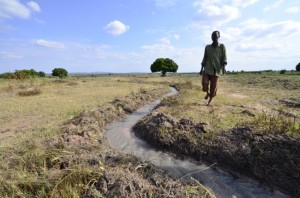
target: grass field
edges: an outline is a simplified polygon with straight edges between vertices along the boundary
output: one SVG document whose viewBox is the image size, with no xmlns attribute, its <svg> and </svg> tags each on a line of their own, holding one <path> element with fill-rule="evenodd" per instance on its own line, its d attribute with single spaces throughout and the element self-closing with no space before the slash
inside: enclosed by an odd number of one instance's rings
<svg viewBox="0 0 300 198">
<path fill-rule="evenodd" d="M 300 110 L 299 106 L 300 102 L 300 75 L 295 72 L 284 74 L 265 72 L 260 73 L 246 73 L 228 74 L 220 78 L 218 93 L 211 106 L 207 106 L 203 98 L 205 94 L 201 90 L 201 80 L 198 74 L 173 74 L 163 78 L 155 74 L 83 76 L 74 76 L 63 79 L 51 78 L 33 79 L 20 81 L 0 79 L 0 159 L 0 195 L 6 196 L 13 194 L 4 194 L 10 189 L 15 197 L 25 197 L 39 190 L 41 196 L 49 196 L 48 187 L 52 185 L 50 196 L 55 197 L 61 196 L 66 197 L 71 196 L 73 187 L 68 186 L 73 181 L 68 181 L 64 187 L 60 187 L 68 178 L 71 173 L 79 180 L 87 180 L 80 185 L 89 185 L 90 181 L 102 175 L 103 166 L 98 166 L 97 170 L 89 169 L 83 165 L 77 166 L 58 178 L 65 178 L 56 183 L 48 180 L 56 178 L 53 174 L 62 174 L 51 172 L 51 178 L 47 172 L 47 168 L 43 167 L 48 159 L 55 160 L 67 155 L 77 155 L 78 153 L 66 149 L 46 150 L 44 142 L 61 134 L 61 125 L 68 120 L 84 111 L 92 110 L 119 97 L 129 96 L 141 92 L 158 88 L 169 89 L 169 85 L 178 85 L 181 89 L 181 93 L 173 98 L 167 98 L 163 101 L 166 105 L 163 111 L 177 118 L 187 118 L 199 122 L 204 122 L 208 124 L 212 133 L 232 128 L 239 125 L 253 125 L 263 133 L 285 133 L 300 137 Z M 20 185 L 20 181 L 24 187 L 13 188 L 16 183 Z M 279 122 L 283 124 L 275 128 L 270 127 Z M 71 193 L 62 196 L 62 190 Z M 33 171 L 37 166 L 39 170 Z M 38 185 L 32 185 L 38 181 Z M 75 193 L 73 197 L 80 195 Z M 206 197 L 214 197 L 210 195 Z"/>
</svg>

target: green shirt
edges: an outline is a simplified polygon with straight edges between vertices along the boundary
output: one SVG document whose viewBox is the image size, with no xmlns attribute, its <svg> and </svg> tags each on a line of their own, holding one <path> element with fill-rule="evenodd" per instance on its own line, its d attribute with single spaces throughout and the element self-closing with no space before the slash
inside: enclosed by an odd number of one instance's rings
<svg viewBox="0 0 300 198">
<path fill-rule="evenodd" d="M 218 76 L 223 74 L 222 66 L 225 64 L 227 64 L 227 59 L 225 46 L 222 44 L 220 44 L 216 47 L 215 47 L 210 44 L 211 45 L 207 45 L 205 48 L 204 56 L 201 64 L 204 68 L 204 72 L 209 75 L 213 75 Z"/>
</svg>

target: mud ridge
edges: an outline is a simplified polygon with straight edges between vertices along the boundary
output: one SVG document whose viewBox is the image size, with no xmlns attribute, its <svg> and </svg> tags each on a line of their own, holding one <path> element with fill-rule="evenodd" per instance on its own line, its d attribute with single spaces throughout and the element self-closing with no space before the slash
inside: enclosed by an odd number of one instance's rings
<svg viewBox="0 0 300 198">
<path fill-rule="evenodd" d="M 155 197 L 161 198 L 170 197 L 214 197 L 213 193 L 204 189 L 202 185 L 195 181 L 180 181 L 157 169 L 151 163 L 143 162 L 134 156 L 118 152 L 109 146 L 104 135 L 104 127 L 108 124 L 119 119 L 132 112 L 138 108 L 150 102 L 160 98 L 169 90 L 167 89 L 158 89 L 150 91 L 141 91 L 140 93 L 116 99 L 93 110 L 83 112 L 63 124 L 62 129 L 63 134 L 48 143 L 49 149 L 57 148 L 67 150 L 69 154 L 61 157 L 52 167 L 61 170 L 66 170 L 74 165 L 86 166 L 90 168 L 102 166 L 101 175 L 87 190 L 83 197 Z"/>
<path fill-rule="evenodd" d="M 265 186 L 275 190 L 279 190 L 292 196 L 300 196 L 300 140 L 287 135 L 262 135 L 256 132 L 250 127 L 239 127 L 226 131 L 221 132 L 217 135 L 208 133 L 207 124 L 203 123 L 196 123 L 191 120 L 185 119 L 177 119 L 156 110 L 138 122 L 133 129 L 136 135 L 157 148 L 171 152 L 181 157 L 188 157 L 210 163 L 217 163 L 219 167 L 235 174 L 243 175 L 256 180 Z"/>
</svg>

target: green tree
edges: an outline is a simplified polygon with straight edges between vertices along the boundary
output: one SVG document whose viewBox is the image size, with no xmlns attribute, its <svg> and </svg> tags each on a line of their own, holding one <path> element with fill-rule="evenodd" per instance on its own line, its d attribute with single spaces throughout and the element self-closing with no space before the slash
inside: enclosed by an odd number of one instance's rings
<svg viewBox="0 0 300 198">
<path fill-rule="evenodd" d="M 61 78 L 67 77 L 68 75 L 68 73 L 66 69 L 62 68 L 56 68 L 52 70 L 52 76 L 57 76 Z"/>
<path fill-rule="evenodd" d="M 296 71 L 300 71 L 300 64 L 299 62 L 296 66 Z"/>
<path fill-rule="evenodd" d="M 17 70 L 16 69 L 15 74 L 17 78 L 18 79 L 25 79 L 38 77 L 38 71 L 37 73 L 34 69 L 28 70 L 25 69 L 21 70 Z"/>
<path fill-rule="evenodd" d="M 150 68 L 152 73 L 155 72 L 161 72 L 163 77 L 167 75 L 165 74 L 168 72 L 173 72 L 173 73 L 177 72 L 178 68 L 178 66 L 172 59 L 166 58 L 157 58 L 152 64 Z"/>
<path fill-rule="evenodd" d="M 42 71 L 39 71 L 38 74 L 39 77 L 45 77 L 46 75 L 46 73 Z"/>
</svg>

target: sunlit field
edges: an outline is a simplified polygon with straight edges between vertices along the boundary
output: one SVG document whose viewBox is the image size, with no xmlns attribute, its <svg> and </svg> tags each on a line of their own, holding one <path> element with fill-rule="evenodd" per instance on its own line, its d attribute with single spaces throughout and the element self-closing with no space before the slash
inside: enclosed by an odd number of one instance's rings
<svg viewBox="0 0 300 198">
<path fill-rule="evenodd" d="M 88 187 L 107 171 L 112 170 L 100 161 L 98 166 L 91 167 L 85 160 L 90 161 L 86 157 L 91 155 L 95 156 L 101 150 L 105 153 L 111 153 L 102 146 L 98 148 L 94 145 L 87 148 L 73 149 L 57 145 L 53 148 L 46 147 L 44 143 L 62 134 L 61 128 L 64 123 L 83 112 L 88 112 L 114 100 L 120 97 L 129 96 L 157 89 L 170 90 L 169 86 L 174 85 L 179 89 L 179 94 L 173 97 L 163 99 L 161 111 L 176 118 L 186 118 L 197 122 L 206 123 L 212 135 L 241 125 L 254 126 L 263 134 L 274 133 L 272 134 L 285 133 L 296 137 L 300 136 L 299 128 L 300 118 L 300 75 L 296 73 L 279 74 L 278 72 L 264 72 L 260 73 L 230 73 L 220 78 L 218 92 L 211 105 L 207 107 L 207 102 L 204 98 L 205 94 L 201 90 L 201 77 L 197 74 L 168 74 L 166 78 L 156 74 L 77 76 L 73 76 L 62 79 L 50 77 L 21 80 L 14 80 L 0 79 L 0 158 L 0 195 L 7 196 L 23 197 L 30 196 L 37 193 L 41 196 L 59 197 L 82 196 Z M 128 172 L 131 162 L 127 156 L 121 162 L 120 169 L 114 170 L 115 173 L 124 173 L 124 166 Z M 200 192 L 207 197 L 214 197 L 213 193 L 196 183 L 192 189 Z M 52 169 L 56 166 L 61 166 L 68 161 L 69 168 L 63 169 Z M 183 191 L 192 195 L 191 186 L 183 189 Z M 269 127 L 278 122 L 283 123 L 276 128 Z M 95 149 L 101 149 L 94 153 Z"/>
</svg>

